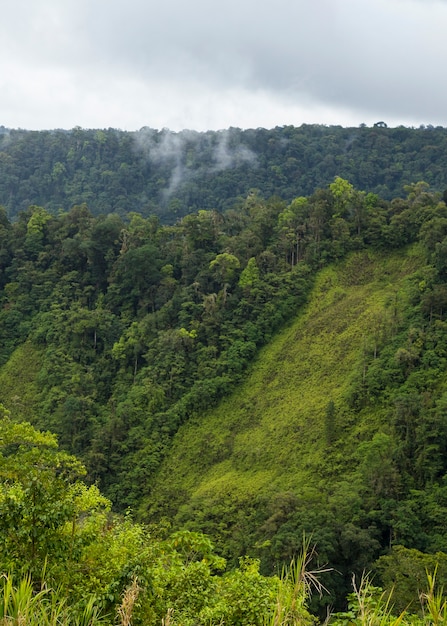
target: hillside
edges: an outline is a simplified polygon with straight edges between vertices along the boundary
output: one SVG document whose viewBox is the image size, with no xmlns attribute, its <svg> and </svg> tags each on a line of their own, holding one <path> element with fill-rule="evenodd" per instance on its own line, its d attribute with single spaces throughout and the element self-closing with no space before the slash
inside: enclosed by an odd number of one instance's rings
<svg viewBox="0 0 447 626">
<path fill-rule="evenodd" d="M 16 421 L 29 420 L 34 427 L 55 433 L 62 451 L 77 455 L 86 466 L 88 483 L 97 485 L 119 513 L 132 508 L 141 521 L 208 532 L 222 555 L 233 565 L 244 554 L 261 558 L 263 573 L 278 571 L 300 549 L 303 531 L 316 541 L 320 561 L 334 568 L 326 583 L 338 599 L 347 597 L 350 573 L 372 567 L 378 557 L 398 544 L 427 553 L 447 552 L 447 535 L 444 522 L 447 512 L 447 396 L 445 388 L 447 365 L 447 206 L 423 181 L 407 187 L 407 197 L 388 200 L 360 191 L 338 176 L 328 187 L 287 202 L 253 193 L 224 213 L 200 210 L 169 226 L 138 214 L 93 216 L 84 204 L 54 216 L 43 207 L 31 206 L 12 222 L 0 208 L 0 402 Z"/>
<path fill-rule="evenodd" d="M 236 498 L 242 493 L 249 499 L 264 492 L 270 496 L 283 491 L 318 488 L 331 476 L 338 479 L 340 470 L 345 473 L 353 459 L 345 456 L 352 440 L 369 438 L 380 426 L 380 416 L 370 409 L 358 411 L 350 406 L 352 390 L 375 342 L 382 342 L 396 333 L 395 316 L 403 314 L 406 305 L 404 292 L 405 282 L 422 262 L 415 248 L 405 251 L 385 256 L 369 252 L 355 253 L 347 261 L 321 270 L 304 310 L 259 353 L 244 381 L 230 397 L 220 402 L 219 407 L 180 429 L 164 471 L 164 480 L 159 489 L 173 482 L 173 492 L 184 492 L 184 502 L 189 501 L 192 509 L 200 510 L 208 500 L 218 502 L 226 495 Z M 328 425 L 326 417 L 328 404 L 332 401 L 335 406 Z M 399 301 L 398 313 L 393 310 L 396 296 Z"/>
<path fill-rule="evenodd" d="M 247 553 L 261 557 L 266 568 L 292 558 L 300 548 L 303 532 L 313 535 L 321 561 L 338 571 L 328 576 L 330 589 L 347 583 L 352 571 L 362 572 L 394 542 L 414 547 L 414 535 L 407 530 L 404 518 L 416 506 L 421 520 L 429 514 L 409 489 L 410 484 L 399 466 L 399 437 L 395 423 L 399 396 L 410 391 L 405 376 L 399 376 L 399 351 L 414 333 L 413 285 L 425 263 L 419 247 L 411 247 L 393 254 L 355 253 L 345 261 L 320 271 L 306 308 L 260 352 L 242 385 L 215 409 L 182 427 L 174 438 L 174 444 L 147 503 L 148 512 L 175 516 L 176 525 L 207 532 L 219 541 L 225 555 Z M 447 390 L 445 369 L 430 390 L 425 387 L 427 414 Z M 374 371 L 387 363 L 393 371 L 385 390 L 372 399 Z M 444 548 L 445 539 L 438 528 L 424 526 L 433 550 Z M 446 435 L 442 417 L 436 427 L 440 440 Z M 417 548 L 428 548 L 421 535 Z M 370 398 L 359 399 L 361 391 Z M 417 464 L 416 453 L 410 461 Z"/>
</svg>

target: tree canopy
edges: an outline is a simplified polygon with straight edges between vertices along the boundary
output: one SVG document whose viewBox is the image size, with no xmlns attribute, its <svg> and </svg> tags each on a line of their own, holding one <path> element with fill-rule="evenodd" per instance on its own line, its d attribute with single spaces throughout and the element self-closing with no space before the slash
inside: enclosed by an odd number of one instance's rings
<svg viewBox="0 0 447 626">
<path fill-rule="evenodd" d="M 226 211 L 256 189 L 267 199 L 277 195 L 289 204 L 295 197 L 311 195 L 315 190 L 333 183 L 335 177 L 348 180 L 356 189 L 376 194 L 387 200 L 405 194 L 405 187 L 423 179 L 433 191 L 443 192 L 447 187 L 447 129 L 439 127 L 399 128 L 377 127 L 343 128 L 339 126 L 304 125 L 278 127 L 271 129 L 231 129 L 205 132 L 157 130 L 146 128 L 131 132 L 108 129 L 91 130 L 76 128 L 69 130 L 35 131 L 0 129 L 0 205 L 4 205 L 11 219 L 31 205 L 43 206 L 52 214 L 86 203 L 94 215 L 113 212 L 122 216 L 136 211 L 144 216 L 157 215 L 163 223 L 172 223 L 180 217 L 202 210 Z"/>
</svg>

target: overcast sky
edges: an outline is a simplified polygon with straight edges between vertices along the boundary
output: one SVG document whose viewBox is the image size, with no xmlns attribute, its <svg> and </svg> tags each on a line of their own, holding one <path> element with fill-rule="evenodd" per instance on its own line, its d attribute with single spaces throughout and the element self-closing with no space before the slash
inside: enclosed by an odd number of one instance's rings
<svg viewBox="0 0 447 626">
<path fill-rule="evenodd" d="M 0 124 L 10 128 L 42 129 L 84 127 L 136 130 L 142 127 L 205 130 L 209 129 L 270 127 L 308 123 L 349 126 L 385 121 L 391 126 L 447 125 L 447 0 L 219 0 L 2 0 L 0 18 Z"/>
</svg>

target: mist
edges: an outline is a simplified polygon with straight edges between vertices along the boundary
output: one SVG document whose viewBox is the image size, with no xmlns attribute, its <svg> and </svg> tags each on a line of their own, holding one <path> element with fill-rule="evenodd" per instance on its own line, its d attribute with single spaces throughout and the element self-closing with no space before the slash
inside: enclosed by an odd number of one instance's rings
<svg viewBox="0 0 447 626">
<path fill-rule="evenodd" d="M 232 145 L 232 129 L 217 131 L 200 132 L 192 130 L 186 130 L 175 132 L 168 129 L 157 130 L 145 127 L 134 133 L 135 148 L 141 157 L 145 159 L 150 167 L 156 167 L 161 165 L 169 169 L 170 175 L 162 194 L 165 200 L 169 199 L 181 185 L 195 180 L 207 174 L 211 174 L 238 167 L 245 163 L 255 168 L 257 164 L 257 157 L 254 151 L 239 140 Z"/>
</svg>

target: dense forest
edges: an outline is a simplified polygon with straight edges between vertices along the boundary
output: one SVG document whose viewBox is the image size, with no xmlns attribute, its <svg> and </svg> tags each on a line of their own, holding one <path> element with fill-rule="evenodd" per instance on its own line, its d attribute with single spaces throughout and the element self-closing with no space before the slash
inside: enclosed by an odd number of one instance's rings
<svg viewBox="0 0 447 626">
<path fill-rule="evenodd" d="M 438 158 L 423 183 L 406 169 L 399 181 L 403 193 L 390 186 L 383 195 L 359 188 L 327 167 L 328 184 L 303 194 L 291 187 L 263 187 L 261 164 L 251 169 L 256 137 L 287 151 L 278 161 L 283 169 L 300 135 L 346 145 L 347 129 L 304 127 L 190 135 L 209 147 L 208 167 L 223 136 L 228 167 L 210 174 L 209 187 L 222 201 L 190 212 L 173 222 L 173 203 L 158 204 L 173 175 L 166 162 L 156 190 L 141 189 L 155 178 L 139 176 L 137 168 L 121 169 L 129 193 L 119 194 L 113 167 L 104 196 L 83 178 L 73 196 L 67 194 L 68 166 L 63 159 L 76 136 L 81 162 L 97 163 L 89 180 L 99 182 L 101 168 L 126 144 L 129 156 L 144 161 L 131 134 L 108 131 L 3 132 L 1 159 L 13 166 L 15 157 L 24 167 L 0 213 L 0 533 L 3 597 L 43 598 L 43 612 L 57 600 L 50 590 L 65 589 L 68 594 L 60 608 L 67 623 L 113 623 L 117 610 L 123 624 L 132 611 L 134 624 L 224 624 L 309 623 L 332 607 L 334 624 L 351 623 L 370 610 L 389 624 L 403 609 L 432 622 L 434 607 L 447 612 L 435 585 L 447 582 L 447 348 L 447 210 Z M 417 143 L 442 148 L 444 129 L 378 129 L 356 128 L 357 147 L 392 132 L 401 137 L 398 154 L 410 154 L 410 136 L 415 150 L 405 163 L 418 168 L 415 154 L 428 154 Z M 25 169 L 52 139 L 54 152 L 41 152 L 41 167 L 63 165 L 58 196 L 55 179 L 38 172 L 32 194 Z M 182 143 L 182 155 L 204 173 L 206 160 Z M 228 181 L 228 194 L 213 186 L 223 174 L 239 177 L 244 186 Z M 176 134 L 143 130 L 143 136 L 156 142 Z M 177 186 L 175 205 L 181 215 L 189 202 Z M 368 570 L 376 577 L 357 582 L 347 607 L 353 573 L 359 578 Z M 377 587 L 394 588 L 393 610 Z M 145 193 L 159 208 L 140 204 Z M 113 187 L 118 204 L 106 204 Z M 418 594 L 426 589 L 423 613 Z M 83 168 L 72 166 L 72 182 Z M 65 209 L 72 196 L 82 201 Z M 320 593 L 310 594 L 312 580 Z"/>
<path fill-rule="evenodd" d="M 136 132 L 125 132 L 112 129 L 96 130 L 81 129 L 45 131 L 10 130 L 0 126 L 0 205 L 5 206 L 10 219 L 31 205 L 44 206 L 51 214 L 86 203 L 94 215 L 113 212 L 123 216 L 135 210 L 144 216 L 158 215 L 163 223 L 173 223 L 177 218 L 199 210 L 227 210 L 241 197 L 245 198 L 251 189 L 257 189 L 265 199 L 276 195 L 288 203 L 300 195 L 310 196 L 317 188 L 325 188 L 337 176 L 347 179 L 358 189 L 375 193 L 387 200 L 404 195 L 404 186 L 424 179 L 434 191 L 443 191 L 447 186 L 447 129 L 429 126 L 416 129 L 402 127 L 388 128 L 376 123 L 373 127 L 345 128 L 338 126 L 309 125 L 245 130 L 235 128 L 202 133 L 191 131 L 174 132 L 144 128 Z"/>
</svg>

